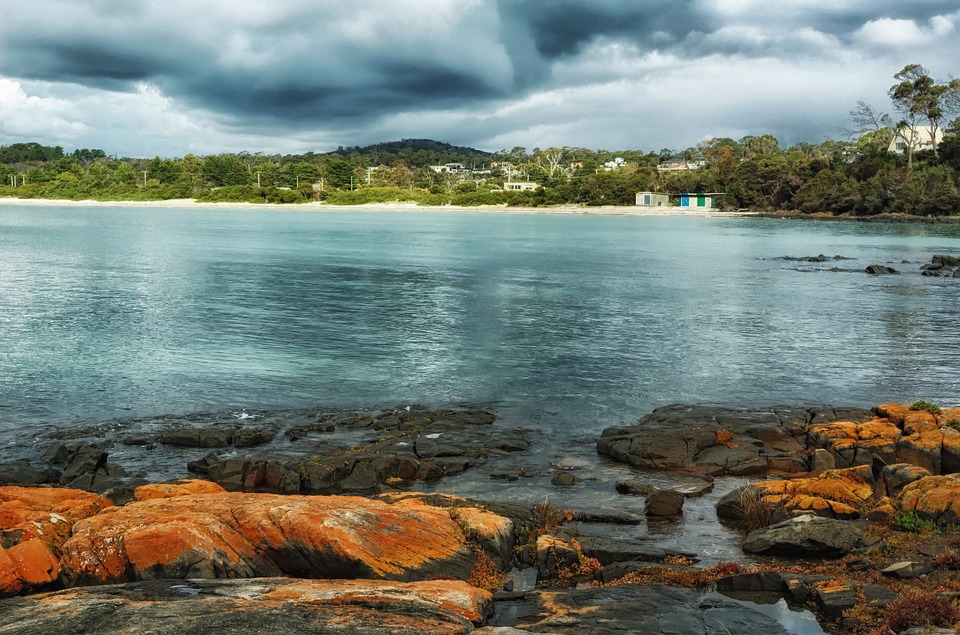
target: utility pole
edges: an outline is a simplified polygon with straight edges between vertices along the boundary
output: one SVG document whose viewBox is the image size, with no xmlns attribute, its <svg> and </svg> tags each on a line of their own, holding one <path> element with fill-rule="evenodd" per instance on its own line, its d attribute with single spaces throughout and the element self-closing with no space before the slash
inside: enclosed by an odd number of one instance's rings
<svg viewBox="0 0 960 635">
<path fill-rule="evenodd" d="M 257 188 L 259 188 L 261 187 L 261 183 L 260 178 L 261 172 L 259 171 L 257 171 Z"/>
<path fill-rule="evenodd" d="M 143 187 L 146 187 L 147 183 L 147 172 L 145 169 L 143 172 L 144 183 L 143 181 Z"/>
</svg>

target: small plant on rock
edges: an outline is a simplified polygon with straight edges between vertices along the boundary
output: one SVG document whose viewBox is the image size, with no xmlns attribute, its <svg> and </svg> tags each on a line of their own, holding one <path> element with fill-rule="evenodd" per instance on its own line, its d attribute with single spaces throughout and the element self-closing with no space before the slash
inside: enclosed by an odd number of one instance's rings
<svg viewBox="0 0 960 635">
<path fill-rule="evenodd" d="M 895 530 L 915 533 L 930 532 L 936 532 L 938 529 L 935 522 L 922 517 L 914 511 L 910 510 L 905 510 L 900 512 L 893 518 L 892 525 Z"/>
<path fill-rule="evenodd" d="M 494 592 L 502 588 L 505 576 L 504 574 L 498 571 L 494 562 L 481 548 L 475 548 L 477 559 L 475 565 L 467 581 L 472 586 Z"/>
<path fill-rule="evenodd" d="M 721 428 L 715 431 L 715 444 L 733 448 L 738 447 L 733 443 L 734 435 L 730 430 Z"/>
<path fill-rule="evenodd" d="M 887 607 L 887 615 L 885 625 L 891 632 L 898 633 L 916 627 L 951 627 L 960 617 L 960 611 L 952 599 L 935 593 L 923 591 L 911 591 L 901 595 Z"/>
<path fill-rule="evenodd" d="M 534 506 L 532 519 L 535 533 L 538 536 L 546 534 L 553 529 L 562 525 L 565 519 L 564 511 L 555 507 L 545 501 Z"/>
<path fill-rule="evenodd" d="M 960 431 L 960 419 L 954 418 L 950 418 L 945 422 L 944 426 L 951 429 Z"/>
<path fill-rule="evenodd" d="M 762 492 L 755 487 L 747 486 L 742 490 L 738 504 L 741 513 L 743 526 L 748 531 L 752 531 L 769 526 L 773 518 L 774 508 L 772 504 L 765 500 Z"/>
<path fill-rule="evenodd" d="M 941 413 L 941 408 L 935 404 L 922 400 L 920 400 L 915 402 L 910 406 L 911 410 L 926 411 L 936 415 Z"/>
</svg>

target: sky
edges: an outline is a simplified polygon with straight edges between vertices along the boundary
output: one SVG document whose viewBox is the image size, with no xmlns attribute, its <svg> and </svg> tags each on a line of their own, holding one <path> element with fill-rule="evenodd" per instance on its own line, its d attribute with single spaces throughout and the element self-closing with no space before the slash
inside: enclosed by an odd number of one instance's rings
<svg viewBox="0 0 960 635">
<path fill-rule="evenodd" d="M 411 138 L 427 138 L 489 151 L 514 148 L 581 147 L 612 150 L 681 150 L 710 138 L 773 134 L 783 146 L 844 138 L 850 112 L 861 99 L 883 113 L 892 110 L 887 94 L 895 73 L 909 63 L 920 63 L 939 81 L 960 75 L 960 0 L 35 0 L 5 4 L 0 15 L 0 145 L 32 141 L 71 149 L 97 148 L 122 157 L 174 157 L 232 152 L 297 153 Z"/>
</svg>

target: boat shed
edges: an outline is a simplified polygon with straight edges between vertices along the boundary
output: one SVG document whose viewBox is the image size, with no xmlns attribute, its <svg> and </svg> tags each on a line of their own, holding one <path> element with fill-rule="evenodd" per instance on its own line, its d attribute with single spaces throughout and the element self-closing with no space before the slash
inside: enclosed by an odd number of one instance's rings
<svg viewBox="0 0 960 635">
<path fill-rule="evenodd" d="M 636 205 L 644 207 L 669 207 L 671 204 L 670 195 L 665 193 L 645 192 L 638 192 L 636 195 Z"/>
<path fill-rule="evenodd" d="M 674 206 L 685 208 L 692 210 L 708 210 L 716 208 L 716 198 L 724 194 L 719 192 L 707 192 L 709 193 L 700 192 L 694 193 L 684 192 L 669 194 L 671 201 Z"/>
</svg>

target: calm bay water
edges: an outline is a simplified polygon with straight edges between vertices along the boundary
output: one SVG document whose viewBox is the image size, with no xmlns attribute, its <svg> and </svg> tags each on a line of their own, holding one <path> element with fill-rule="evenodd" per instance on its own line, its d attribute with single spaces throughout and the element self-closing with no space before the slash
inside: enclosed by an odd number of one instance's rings
<svg viewBox="0 0 960 635">
<path fill-rule="evenodd" d="M 518 214 L 262 211 L 241 209 L 0 206 L 0 435 L 13 435 L 34 424 L 66 425 L 124 417 L 224 409 L 491 404 L 519 419 L 580 433 L 635 419 L 666 403 L 874 405 L 888 400 L 960 403 L 960 279 L 925 278 L 915 272 L 936 253 L 960 254 L 960 226 L 883 225 L 728 218 L 686 218 Z M 905 275 L 873 277 L 858 271 L 828 272 L 831 267 L 859 270 L 871 263 L 890 263 Z M 777 258 L 822 254 L 852 259 L 803 264 Z"/>
</svg>

